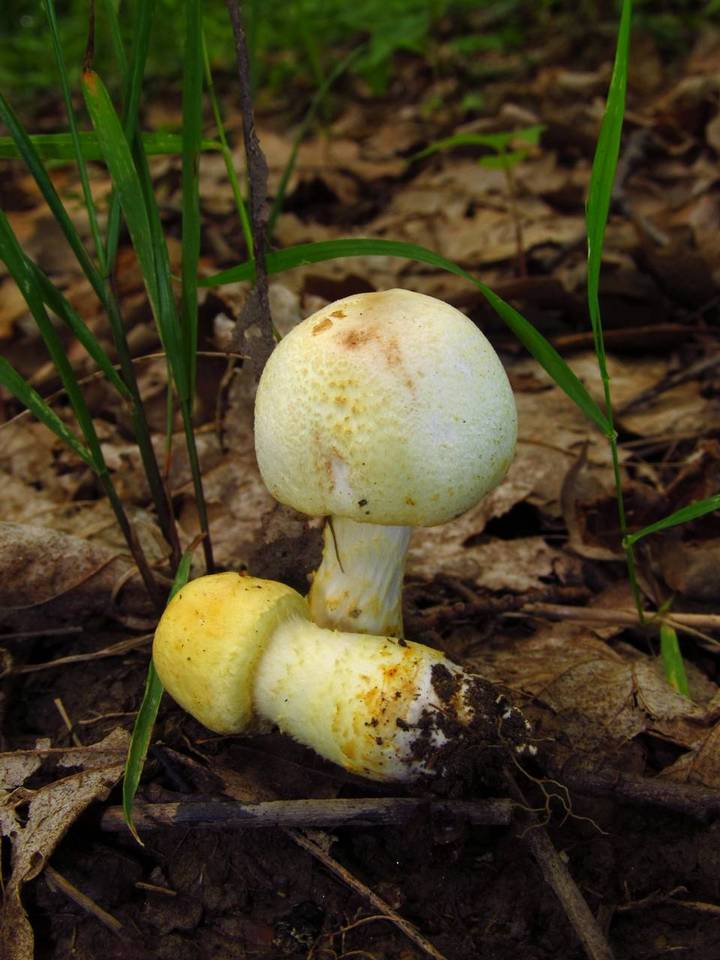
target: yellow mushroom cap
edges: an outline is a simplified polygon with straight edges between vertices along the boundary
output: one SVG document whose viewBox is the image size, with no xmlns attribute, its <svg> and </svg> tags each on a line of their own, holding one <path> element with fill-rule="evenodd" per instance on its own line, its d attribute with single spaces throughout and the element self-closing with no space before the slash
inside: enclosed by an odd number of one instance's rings
<svg viewBox="0 0 720 960">
<path fill-rule="evenodd" d="M 419 526 L 442 523 L 466 511 L 502 480 L 514 453 L 517 423 L 513 394 L 501 363 L 487 339 L 463 313 L 434 298 L 401 289 L 352 296 L 328 305 L 298 325 L 277 345 L 264 369 L 257 392 L 255 415 L 255 439 L 258 462 L 265 484 L 276 499 L 310 515 L 336 515 L 367 523 Z"/>
<path fill-rule="evenodd" d="M 153 647 L 153 660 L 162 685 L 182 707 L 211 730 L 218 733 L 237 733 L 245 729 L 253 718 L 252 688 L 256 666 L 266 644 L 277 626 L 294 616 L 309 620 L 309 611 L 305 600 L 295 591 L 284 584 L 242 576 L 236 573 L 223 573 L 194 579 L 181 589 L 169 603 L 157 627 Z"/>
</svg>

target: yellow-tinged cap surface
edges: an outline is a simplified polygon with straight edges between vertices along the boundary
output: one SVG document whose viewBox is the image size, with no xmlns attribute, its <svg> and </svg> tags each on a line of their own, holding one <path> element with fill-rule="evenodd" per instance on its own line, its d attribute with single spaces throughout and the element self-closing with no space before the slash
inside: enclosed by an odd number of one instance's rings
<svg viewBox="0 0 720 960">
<path fill-rule="evenodd" d="M 178 592 L 168 605 L 157 627 L 153 647 L 153 659 L 159 678 L 170 695 L 188 712 L 211 730 L 220 733 L 240 733 L 248 724 L 253 716 L 252 693 L 254 672 L 265 645 L 278 625 L 294 615 L 309 619 L 309 611 L 305 600 L 295 591 L 283 584 L 244 576 L 236 573 L 222 573 L 199 578 L 190 582 Z"/>
<path fill-rule="evenodd" d="M 329 305 L 299 324 L 277 345 L 263 372 L 257 394 L 255 416 L 256 453 L 263 478 L 274 498 L 307 514 L 341 516 L 364 522 L 415 526 L 442 523 L 467 510 L 502 479 L 514 454 L 517 426 L 514 398 L 501 362 L 487 339 L 463 313 L 434 298 L 401 289 L 352 296 Z"/>
</svg>

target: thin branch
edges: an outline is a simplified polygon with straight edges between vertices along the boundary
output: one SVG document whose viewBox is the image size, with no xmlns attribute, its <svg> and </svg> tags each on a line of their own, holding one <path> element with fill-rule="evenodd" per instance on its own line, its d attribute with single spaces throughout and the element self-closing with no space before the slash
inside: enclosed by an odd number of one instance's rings
<svg viewBox="0 0 720 960">
<path fill-rule="evenodd" d="M 524 603 L 516 610 L 504 615 L 534 615 L 554 620 L 574 620 L 580 622 L 589 622 L 640 627 L 647 626 L 660 622 L 666 622 L 679 629 L 691 629 L 720 630 L 720 614 L 688 613 L 672 611 L 668 614 L 657 615 L 647 611 L 645 624 L 639 624 L 636 610 L 607 610 L 596 608 L 538 603 Z"/>
<path fill-rule="evenodd" d="M 111 657 L 121 656 L 130 651 L 147 644 L 152 640 L 153 634 L 148 634 L 143 636 L 127 639 L 93 652 L 65 656 L 53 660 L 40 663 L 22 665 L 15 667 L 11 667 L 0 673 L 0 679 L 4 679 L 9 676 L 32 673 L 83 662 Z"/>
<path fill-rule="evenodd" d="M 466 802 L 432 802 L 410 798 L 372 798 L 368 799 L 329 799 L 270 801 L 251 803 L 235 801 L 184 801 L 172 803 L 136 803 L 132 809 L 137 829 L 150 830 L 182 825 L 203 828 L 212 826 L 250 828 L 284 827 L 293 828 L 353 826 L 364 827 L 404 824 L 422 812 L 434 817 L 455 817 L 473 824 L 492 825 L 508 825 L 512 820 L 513 805 L 511 801 L 500 799 Z M 101 817 L 101 829 L 114 832 L 127 829 L 121 807 L 109 807 Z"/>
<path fill-rule="evenodd" d="M 53 888 L 61 892 L 84 910 L 95 918 L 115 934 L 120 934 L 123 927 L 122 923 L 87 896 L 50 865 L 48 863 L 45 867 L 44 873 L 49 885 Z"/>
<path fill-rule="evenodd" d="M 323 864 L 329 870 L 356 893 L 368 901 L 375 909 L 389 920 L 415 945 L 434 960 L 448 960 L 435 946 L 421 934 L 414 925 L 404 918 L 372 890 L 331 856 L 325 848 L 328 838 L 327 834 L 319 832 L 305 833 L 291 829 L 288 834 L 295 842 Z"/>
<path fill-rule="evenodd" d="M 242 310 L 233 337 L 233 348 L 250 354 L 256 377 L 260 375 L 266 361 L 274 347 L 274 341 L 268 294 L 268 281 L 265 263 L 266 241 L 266 230 L 269 213 L 267 199 L 268 167 L 256 134 L 251 90 L 250 69 L 246 38 L 238 0 L 226 0 L 233 33 L 239 81 L 239 98 L 243 124 L 243 130 L 247 167 L 249 210 L 253 244 L 252 254 L 255 267 L 255 285 Z"/>
<path fill-rule="evenodd" d="M 720 815 L 720 793 L 717 789 L 695 784 L 680 783 L 664 779 L 638 776 L 611 769 L 603 770 L 575 769 L 567 766 L 555 774 L 569 788 L 575 793 L 593 796 L 609 797 L 615 802 L 659 807 L 675 811 L 701 821 Z"/>
<path fill-rule="evenodd" d="M 506 779 L 511 795 L 518 805 L 525 808 L 522 818 L 527 826 L 521 838 L 526 842 L 542 873 L 545 880 L 555 893 L 589 960 L 614 960 L 614 955 L 595 917 L 563 860 L 555 848 L 547 832 L 535 814 L 531 811 L 525 798 L 511 773 L 506 770 Z"/>
</svg>

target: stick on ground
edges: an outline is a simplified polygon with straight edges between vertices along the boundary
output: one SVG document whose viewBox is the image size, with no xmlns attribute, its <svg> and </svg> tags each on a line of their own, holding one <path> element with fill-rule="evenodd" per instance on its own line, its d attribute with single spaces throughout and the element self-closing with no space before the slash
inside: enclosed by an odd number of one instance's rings
<svg viewBox="0 0 720 960">
<path fill-rule="evenodd" d="M 269 306 L 268 281 L 265 263 L 266 241 L 266 228 L 269 212 L 267 200 L 268 166 L 258 140 L 254 121 L 249 60 L 246 39 L 238 0 L 226 0 L 233 32 L 239 83 L 239 98 L 243 124 L 244 145 L 246 153 L 250 219 L 254 249 L 250 252 L 255 262 L 255 285 L 244 306 L 233 337 L 233 349 L 249 354 L 257 379 L 275 345 Z"/>
<path fill-rule="evenodd" d="M 512 797 L 526 809 L 524 816 L 526 827 L 522 837 L 530 849 L 546 881 L 556 895 L 589 960 L 614 960 L 614 955 L 598 923 L 582 893 L 571 875 L 567 866 L 556 850 L 546 830 L 534 813 L 532 813 L 523 794 L 511 773 L 506 770 L 506 779 Z"/>
<path fill-rule="evenodd" d="M 446 802 L 417 800 L 413 798 L 373 798 L 369 799 L 328 799 L 273 801 L 250 803 L 234 801 L 189 801 L 173 803 L 136 803 L 132 810 L 137 829 L 146 831 L 174 826 L 258 828 L 278 827 L 293 828 L 353 826 L 364 827 L 395 825 L 408 822 L 420 812 L 432 817 L 454 817 L 473 824 L 492 825 L 506 825 L 511 822 L 514 806 L 511 801 L 502 799 L 466 802 Z M 121 807 L 111 807 L 102 815 L 101 828 L 107 831 L 119 831 L 127 829 Z"/>
</svg>

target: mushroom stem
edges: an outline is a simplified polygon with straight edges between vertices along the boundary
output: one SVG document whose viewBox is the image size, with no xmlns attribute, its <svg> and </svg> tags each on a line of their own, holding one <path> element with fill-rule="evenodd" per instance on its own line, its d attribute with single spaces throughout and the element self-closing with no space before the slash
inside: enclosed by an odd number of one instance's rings
<svg viewBox="0 0 720 960">
<path fill-rule="evenodd" d="M 279 729 L 349 771 L 378 780 L 412 780 L 429 771 L 419 741 L 436 747 L 447 741 L 438 724 L 439 714 L 452 710 L 467 723 L 471 715 L 461 696 L 450 704 L 442 703 L 433 683 L 433 669 L 441 665 L 454 676 L 463 672 L 434 649 L 385 637 L 330 631 L 296 615 L 275 629 L 258 664 L 254 681 L 253 700 L 257 716 L 276 725 Z"/>
<path fill-rule="evenodd" d="M 516 752 L 532 752 L 525 720 L 490 683 L 452 663 L 435 649 L 393 638 L 333 631 L 311 623 L 307 603 L 294 590 L 273 582 L 228 573 L 203 577 L 188 584 L 170 602 L 156 630 L 153 655 L 159 677 L 170 694 L 209 729 L 224 733 L 241 733 L 259 722 L 273 725 L 350 772 L 376 780 L 408 781 L 443 772 L 447 750 L 459 741 L 496 745 L 501 738 L 512 742 Z"/>
<path fill-rule="evenodd" d="M 315 573 L 308 598 L 313 621 L 321 626 L 355 632 L 398 637 L 403 637 L 402 602 L 402 588 L 406 553 L 413 527 L 362 523 L 341 516 L 333 516 L 326 522 L 322 563 Z"/>
</svg>

